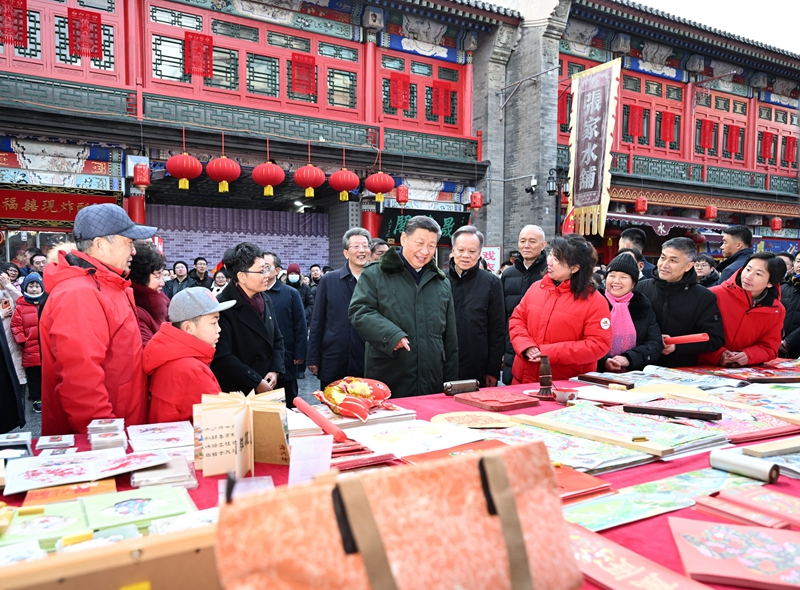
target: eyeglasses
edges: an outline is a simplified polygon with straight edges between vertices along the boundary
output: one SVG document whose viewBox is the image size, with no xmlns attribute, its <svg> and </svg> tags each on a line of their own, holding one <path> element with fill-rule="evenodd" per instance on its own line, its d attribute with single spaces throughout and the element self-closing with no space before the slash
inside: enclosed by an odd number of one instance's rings
<svg viewBox="0 0 800 590">
<path fill-rule="evenodd" d="M 352 245 L 347 249 L 359 251 L 360 250 L 369 251 L 371 246 L 367 245 Z"/>
<path fill-rule="evenodd" d="M 253 271 L 247 270 L 239 271 L 245 273 L 252 274 L 256 274 L 267 275 L 272 269 L 271 265 L 267 265 L 261 270 Z"/>
</svg>

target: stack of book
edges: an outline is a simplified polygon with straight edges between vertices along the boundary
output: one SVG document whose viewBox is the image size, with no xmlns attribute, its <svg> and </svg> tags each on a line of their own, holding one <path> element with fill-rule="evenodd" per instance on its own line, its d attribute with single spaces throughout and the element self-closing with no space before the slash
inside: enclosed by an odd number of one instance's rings
<svg viewBox="0 0 800 590">
<path fill-rule="evenodd" d="M 38 439 L 36 446 L 36 450 L 49 449 L 64 448 L 75 447 L 75 436 L 70 434 L 68 435 L 43 436 Z"/>
<path fill-rule="evenodd" d="M 166 464 L 136 471 L 131 474 L 131 486 L 137 488 L 158 485 L 168 485 L 179 486 L 189 489 L 195 489 L 199 486 L 193 465 L 187 460 L 185 456 L 178 455 L 171 458 Z"/>
<path fill-rule="evenodd" d="M 125 435 L 124 419 L 96 419 L 89 423 L 87 430 L 92 450 L 96 450 L 114 448 L 127 448 L 127 438 Z"/>
</svg>

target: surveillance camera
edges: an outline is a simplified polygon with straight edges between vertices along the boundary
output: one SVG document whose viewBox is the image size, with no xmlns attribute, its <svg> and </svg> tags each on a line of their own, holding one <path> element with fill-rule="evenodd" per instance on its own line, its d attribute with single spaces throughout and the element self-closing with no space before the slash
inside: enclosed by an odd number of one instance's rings
<svg viewBox="0 0 800 590">
<path fill-rule="evenodd" d="M 530 187 L 525 187 L 524 191 L 529 194 L 533 194 L 535 191 L 535 187 L 533 186 L 528 186 Z"/>
</svg>

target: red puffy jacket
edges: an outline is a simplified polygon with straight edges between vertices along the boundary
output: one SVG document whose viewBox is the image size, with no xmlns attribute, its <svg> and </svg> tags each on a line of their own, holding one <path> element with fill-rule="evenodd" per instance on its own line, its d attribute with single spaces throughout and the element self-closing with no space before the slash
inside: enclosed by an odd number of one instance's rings
<svg viewBox="0 0 800 590">
<path fill-rule="evenodd" d="M 202 402 L 202 394 L 219 394 L 221 390 L 219 383 L 209 367 L 215 352 L 214 347 L 168 323 L 163 324 L 144 349 L 144 369 L 151 378 L 150 390 L 152 395 L 148 423 L 155 423 L 191 420 L 193 416 L 193 405 Z"/>
<path fill-rule="evenodd" d="M 725 345 L 714 352 L 702 354 L 697 361 L 702 365 L 718 365 L 723 352 L 727 349 L 732 352 L 746 352 L 749 366 L 777 358 L 786 311 L 779 299 L 780 292 L 777 285 L 769 288 L 767 296 L 760 306 L 752 308 L 752 295 L 744 290 L 737 281 L 743 271 L 739 270 L 721 285 L 715 286 L 710 289 L 716 296 L 722 319 L 725 338 Z"/>
<path fill-rule="evenodd" d="M 37 367 L 41 365 L 39 330 L 38 305 L 27 302 L 23 296 L 16 300 L 16 305 L 11 322 L 11 329 L 14 339 L 22 347 L 22 367 Z"/>
<path fill-rule="evenodd" d="M 571 378 L 582 373 L 596 370 L 597 361 L 609 351 L 612 339 L 609 303 L 596 290 L 592 291 L 587 299 L 575 299 L 570 289 L 570 281 L 565 281 L 557 286 L 546 274 L 543 279 L 531 286 L 514 311 L 509 321 L 509 336 L 515 355 L 512 369 L 513 383 L 538 383 L 540 364 L 528 361 L 523 356 L 525 351 L 532 346 L 538 347 L 543 355 L 548 355 L 554 380 Z"/>
<path fill-rule="evenodd" d="M 61 252 L 57 261 L 46 266 L 44 279 L 45 289 L 49 296 L 43 308 L 40 323 L 42 355 L 42 435 L 85 433 L 89 421 L 102 418 L 124 418 L 126 426 L 146 423 L 147 416 L 147 379 L 142 366 L 143 349 L 130 282 L 97 260 L 73 249 L 69 254 Z"/>
</svg>

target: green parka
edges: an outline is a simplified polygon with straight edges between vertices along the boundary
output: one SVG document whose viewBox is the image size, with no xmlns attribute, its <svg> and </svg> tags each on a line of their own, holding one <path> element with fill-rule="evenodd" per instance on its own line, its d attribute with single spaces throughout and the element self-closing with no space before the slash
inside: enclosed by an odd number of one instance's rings
<svg viewBox="0 0 800 590">
<path fill-rule="evenodd" d="M 382 381 L 388 385 L 394 397 L 409 397 L 441 392 L 444 381 L 456 380 L 458 376 L 458 345 L 453 297 L 447 277 L 432 261 L 427 264 L 418 286 L 405 266 L 397 250 L 391 247 L 381 258 L 379 262 L 368 265 L 361 274 L 350 302 L 349 317 L 353 327 L 366 339 L 364 377 Z M 403 336 L 409 339 L 410 352 L 404 349 L 393 350 Z"/>
</svg>

